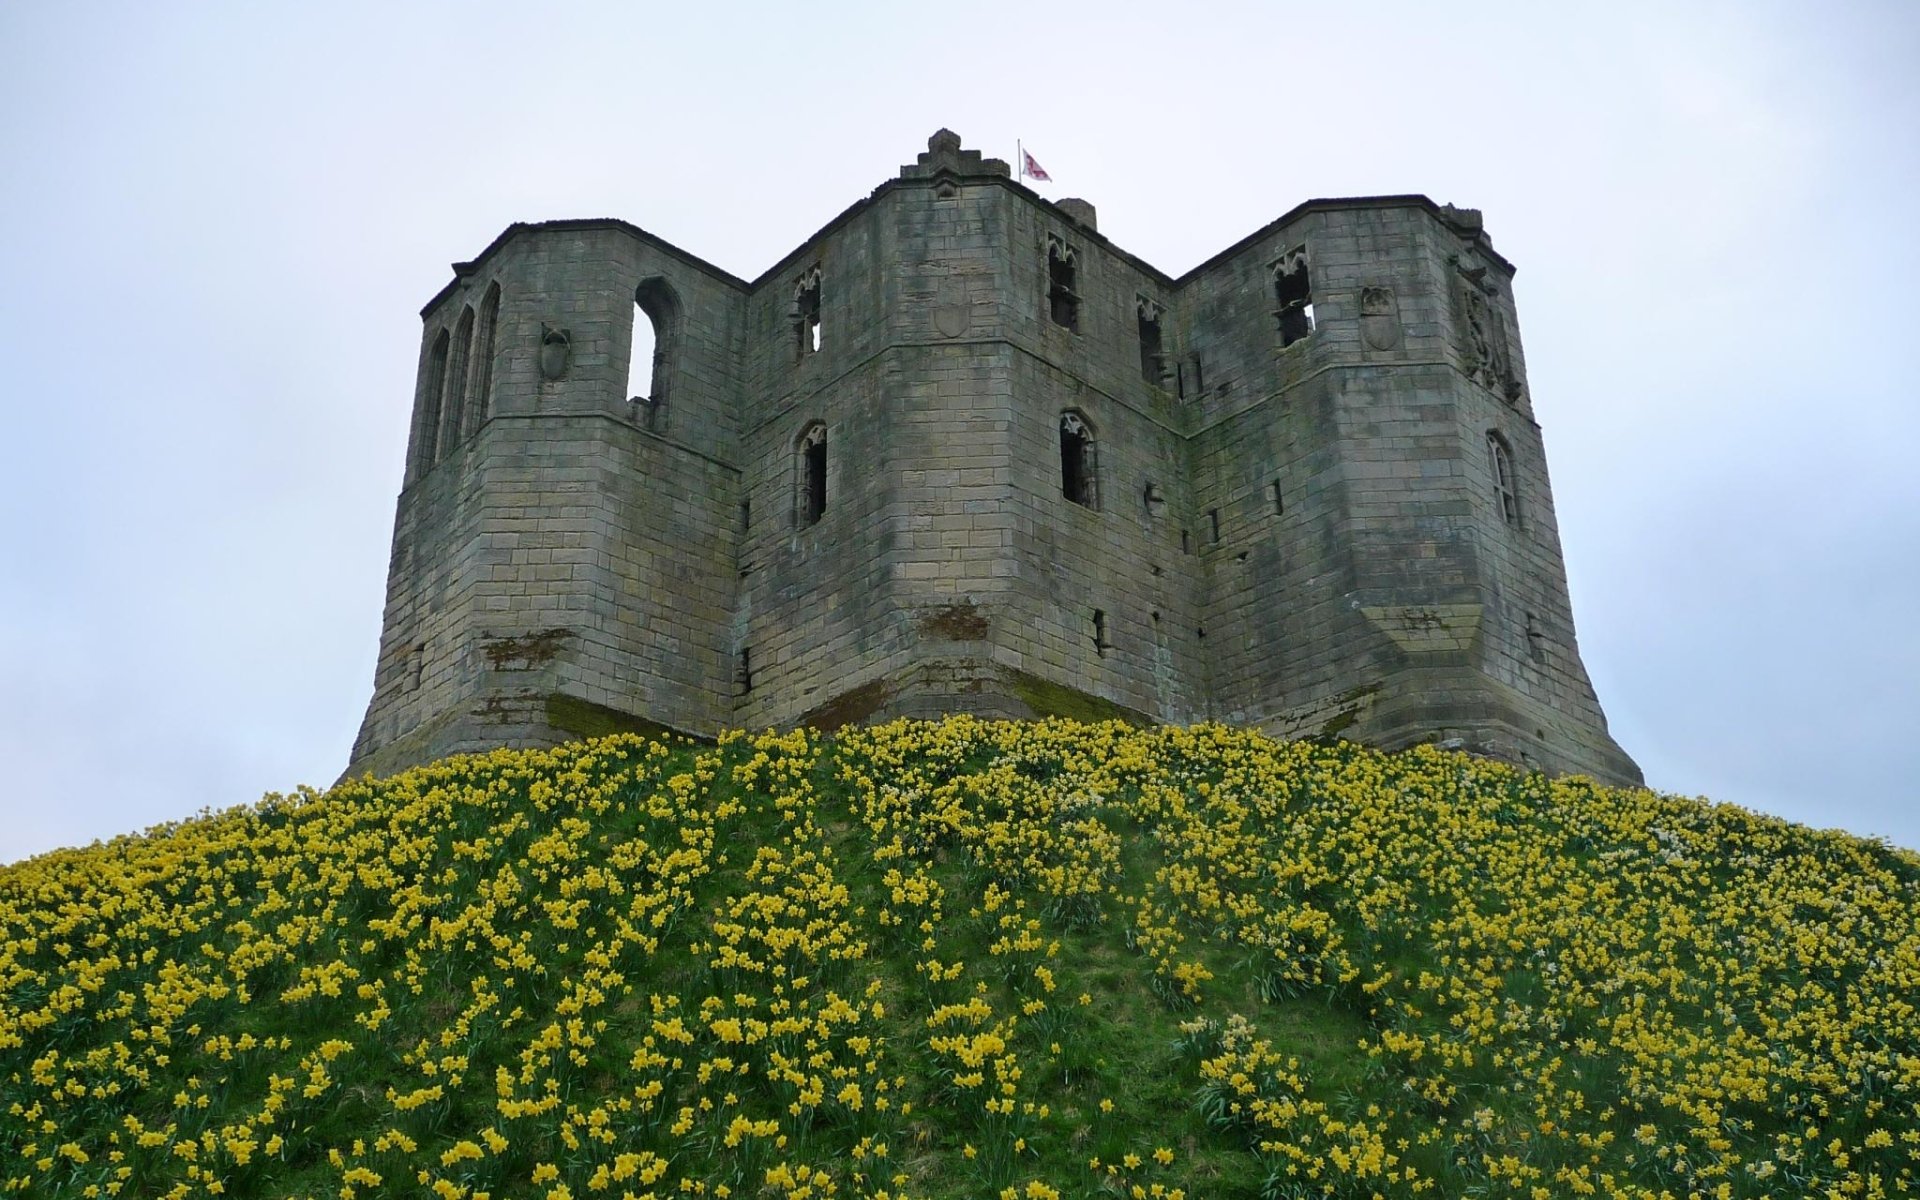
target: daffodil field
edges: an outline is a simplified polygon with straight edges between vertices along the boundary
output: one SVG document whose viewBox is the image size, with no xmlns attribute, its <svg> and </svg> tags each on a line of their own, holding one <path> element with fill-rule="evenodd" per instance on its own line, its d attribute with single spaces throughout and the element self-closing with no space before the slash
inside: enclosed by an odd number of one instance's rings
<svg viewBox="0 0 1920 1200">
<path fill-rule="evenodd" d="M 615 738 L 540 752 L 502 752 L 291 796 L 0 869 L 0 1197 L 436 1197 L 456 1199 L 988 1197 L 1880 1197 L 1920 1193 L 1920 856 L 1722 806 L 1535 775 L 1457 754 L 1288 743 L 1225 728 L 982 722 L 959 717 L 839 732 L 731 735 L 714 744 Z"/>
</svg>

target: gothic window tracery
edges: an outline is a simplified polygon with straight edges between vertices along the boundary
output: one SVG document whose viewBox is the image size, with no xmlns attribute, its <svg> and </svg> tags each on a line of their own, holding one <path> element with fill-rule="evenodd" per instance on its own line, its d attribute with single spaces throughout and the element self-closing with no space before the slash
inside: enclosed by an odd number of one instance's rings
<svg viewBox="0 0 1920 1200">
<path fill-rule="evenodd" d="M 1077 257 L 1074 249 L 1060 238 L 1049 234 L 1047 241 L 1049 314 L 1052 322 L 1074 332 L 1079 332 L 1079 296 L 1077 288 Z"/>
<path fill-rule="evenodd" d="M 1098 509 L 1097 478 L 1097 446 L 1093 431 L 1083 415 L 1072 409 L 1062 413 L 1059 425 L 1062 494 L 1066 499 L 1091 509 Z"/>
<path fill-rule="evenodd" d="M 1286 347 L 1304 339 L 1314 331 L 1314 316 L 1307 250 L 1304 244 L 1287 252 L 1272 268 L 1276 302 L 1275 315 L 1282 346 Z"/>
<path fill-rule="evenodd" d="M 797 282 L 794 295 L 793 320 L 797 357 L 802 359 L 819 352 L 822 346 L 822 277 L 820 268 L 816 265 Z"/>
<path fill-rule="evenodd" d="M 827 430 L 824 422 L 814 422 L 800 437 L 796 450 L 796 523 L 801 529 L 815 524 L 823 517 L 827 504 Z"/>
<path fill-rule="evenodd" d="M 1487 437 L 1488 454 L 1498 511 L 1506 525 L 1518 527 L 1522 520 L 1517 489 L 1517 481 L 1512 462 L 1511 450 L 1503 436 L 1497 431 L 1489 431 Z"/>
<path fill-rule="evenodd" d="M 469 369 L 464 403 L 464 437 L 476 434 L 490 414 L 494 355 L 501 294 L 500 284 L 496 281 L 489 286 L 483 297 Z"/>
</svg>

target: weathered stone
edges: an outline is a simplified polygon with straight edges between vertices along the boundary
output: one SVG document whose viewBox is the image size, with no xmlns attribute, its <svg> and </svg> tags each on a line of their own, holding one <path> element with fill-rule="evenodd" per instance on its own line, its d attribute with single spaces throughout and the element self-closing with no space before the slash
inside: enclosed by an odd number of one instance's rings
<svg viewBox="0 0 1920 1200">
<path fill-rule="evenodd" d="M 628 727 L 708 735 L 730 725 L 826 724 L 948 712 L 1231 720 L 1294 735 L 1350 737 L 1388 746 L 1443 740 L 1552 769 L 1637 781 L 1638 769 L 1611 739 L 1576 648 L 1540 434 L 1531 416 L 1506 264 L 1473 214 L 1414 196 L 1309 201 L 1177 279 L 1125 253 L 1094 230 L 1091 210 L 1046 203 L 943 130 L 920 158 L 754 281 L 741 280 L 620 220 L 513 225 L 429 303 L 375 688 L 349 769 L 386 771 L 453 751 L 552 743 L 582 732 Z M 648 395 L 627 395 L 636 316 L 655 331 Z M 1504 448 L 1508 478 L 1496 479 L 1493 444 Z"/>
</svg>

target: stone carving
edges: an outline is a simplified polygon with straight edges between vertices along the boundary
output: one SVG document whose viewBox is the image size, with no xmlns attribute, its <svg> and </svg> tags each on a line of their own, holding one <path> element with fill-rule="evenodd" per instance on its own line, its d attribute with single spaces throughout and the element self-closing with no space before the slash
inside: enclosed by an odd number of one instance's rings
<svg viewBox="0 0 1920 1200">
<path fill-rule="evenodd" d="M 936 287 L 932 315 L 932 325 L 937 333 L 946 338 L 959 338 L 968 332 L 971 322 L 971 312 L 964 280 L 949 276 L 940 280 Z"/>
<path fill-rule="evenodd" d="M 1395 348 L 1400 344 L 1401 332 L 1396 300 L 1392 289 L 1382 286 L 1370 286 L 1362 288 L 1360 296 L 1361 327 L 1363 339 L 1370 348 L 1377 350 L 1387 350 Z"/>
<path fill-rule="evenodd" d="M 1144 503 L 1147 511 L 1150 516 L 1157 518 L 1164 514 L 1166 503 L 1163 489 L 1157 482 L 1148 482 L 1145 487 L 1143 495 Z"/>
<path fill-rule="evenodd" d="M 1463 366 L 1469 376 L 1511 403 L 1516 403 L 1524 392 L 1523 384 L 1512 367 L 1504 318 L 1499 308 L 1497 287 L 1487 279 L 1488 271 L 1484 266 L 1471 267 L 1461 263 L 1455 289 L 1456 315 Z"/>
<path fill-rule="evenodd" d="M 549 382 L 556 381 L 563 377 L 570 363 L 571 343 L 569 331 L 543 324 L 538 362 L 542 377 Z"/>
</svg>

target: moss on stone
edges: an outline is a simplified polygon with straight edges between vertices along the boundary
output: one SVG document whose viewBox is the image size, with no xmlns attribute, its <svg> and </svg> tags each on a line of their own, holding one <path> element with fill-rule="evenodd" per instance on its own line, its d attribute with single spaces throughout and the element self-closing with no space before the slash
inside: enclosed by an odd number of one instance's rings
<svg viewBox="0 0 1920 1200">
<path fill-rule="evenodd" d="M 663 740 L 673 737 L 676 731 L 664 725 L 603 705 L 554 691 L 545 697 L 546 722 L 555 729 L 577 738 L 588 739 L 620 733 L 633 733 L 653 740 Z"/>
<path fill-rule="evenodd" d="M 1337 711 L 1322 724 L 1315 738 L 1321 741 L 1338 740 L 1345 731 L 1357 723 L 1368 702 L 1381 690 L 1381 684 L 1373 683 L 1352 689 L 1336 698 L 1331 702 Z"/>
<path fill-rule="evenodd" d="M 984 639 L 990 631 L 990 621 L 970 600 L 924 611 L 917 619 L 918 628 L 925 635 L 946 640 L 961 641 Z"/>
<path fill-rule="evenodd" d="M 876 679 L 840 695 L 808 712 L 799 720 L 801 724 L 829 733 L 849 724 L 857 724 L 878 711 L 891 697 L 891 690 L 884 680 Z"/>
<path fill-rule="evenodd" d="M 483 652 L 494 670 L 530 670 L 551 662 L 574 635 L 570 630 L 553 628 L 517 637 L 488 637 L 483 640 Z"/>
<path fill-rule="evenodd" d="M 1038 717 L 1054 716 L 1089 722 L 1118 720 L 1137 725 L 1150 723 L 1143 715 L 1112 701 L 1020 671 L 1010 671 L 1007 676 L 1012 693 Z"/>
</svg>

